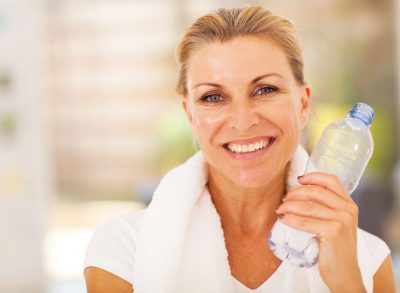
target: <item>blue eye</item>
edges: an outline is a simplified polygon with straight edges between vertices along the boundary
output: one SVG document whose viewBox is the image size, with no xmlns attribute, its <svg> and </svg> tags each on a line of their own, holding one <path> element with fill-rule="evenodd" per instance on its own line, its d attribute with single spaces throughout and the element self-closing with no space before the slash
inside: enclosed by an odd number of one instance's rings
<svg viewBox="0 0 400 293">
<path fill-rule="evenodd" d="M 211 104 L 220 102 L 223 99 L 221 95 L 215 94 L 212 94 L 204 96 L 200 99 L 205 103 L 211 103 Z"/>
<path fill-rule="evenodd" d="M 272 92 L 274 92 L 278 89 L 277 88 L 269 86 L 267 86 L 260 88 L 256 93 L 256 95 L 263 95 L 268 94 Z"/>
</svg>

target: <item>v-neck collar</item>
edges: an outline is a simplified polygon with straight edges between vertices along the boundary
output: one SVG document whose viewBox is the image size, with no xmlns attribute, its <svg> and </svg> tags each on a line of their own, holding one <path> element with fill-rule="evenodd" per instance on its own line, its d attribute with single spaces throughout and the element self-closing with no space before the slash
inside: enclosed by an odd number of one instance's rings
<svg viewBox="0 0 400 293">
<path fill-rule="evenodd" d="M 267 290 L 272 293 L 271 289 L 276 289 L 276 284 L 279 284 L 276 282 L 282 283 L 282 275 L 284 272 L 284 267 L 286 266 L 286 262 L 283 261 L 269 278 L 262 284 L 258 287 L 254 289 L 249 288 L 242 283 L 233 276 L 232 277 L 233 280 L 235 284 L 235 288 L 239 289 L 238 293 L 251 292 L 259 293 L 267 292 Z"/>
</svg>

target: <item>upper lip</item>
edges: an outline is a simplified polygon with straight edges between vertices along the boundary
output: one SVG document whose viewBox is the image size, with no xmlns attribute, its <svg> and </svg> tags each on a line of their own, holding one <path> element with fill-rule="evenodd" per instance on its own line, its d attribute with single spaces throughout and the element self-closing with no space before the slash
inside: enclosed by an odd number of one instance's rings
<svg viewBox="0 0 400 293">
<path fill-rule="evenodd" d="M 259 136 L 257 137 L 241 139 L 235 139 L 225 143 L 222 145 L 235 144 L 242 145 L 246 145 L 258 142 L 262 140 L 264 140 L 269 139 L 274 137 L 272 136 Z"/>
</svg>

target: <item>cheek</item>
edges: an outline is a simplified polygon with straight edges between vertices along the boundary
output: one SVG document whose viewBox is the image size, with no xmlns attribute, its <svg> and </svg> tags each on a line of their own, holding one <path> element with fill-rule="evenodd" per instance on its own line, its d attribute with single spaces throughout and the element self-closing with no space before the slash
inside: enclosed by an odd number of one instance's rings
<svg viewBox="0 0 400 293">
<path fill-rule="evenodd" d="M 297 114 L 298 113 L 293 113 L 288 117 L 287 121 L 287 125 L 288 125 L 286 130 L 289 141 L 295 144 L 298 144 L 299 142 L 301 130 L 302 128 L 299 117 Z M 291 144 L 292 143 L 288 144 L 291 145 Z"/>
<path fill-rule="evenodd" d="M 286 122 L 288 126 L 289 129 L 287 130 L 292 134 L 290 135 L 298 136 L 299 133 L 301 129 L 301 124 L 299 118 L 299 117 L 296 113 L 292 113 L 287 118 Z"/>
<path fill-rule="evenodd" d="M 298 131 L 302 128 L 301 113 L 300 107 L 301 107 L 300 103 L 296 98 L 292 98 L 291 102 L 285 107 L 288 111 L 288 112 L 286 116 L 287 122 L 291 125 L 293 129 Z"/>
<path fill-rule="evenodd" d="M 198 110 L 200 111 L 193 111 L 193 126 L 196 128 L 207 128 L 215 126 L 221 124 L 225 120 L 225 116 L 227 116 L 222 113 L 216 113 L 212 111 L 204 111 Z"/>
<path fill-rule="evenodd" d="M 210 139 L 213 134 L 219 129 L 226 119 L 225 115 L 221 113 L 217 113 L 210 111 L 199 111 L 193 111 L 193 124 L 192 126 L 193 134 L 197 140 Z M 201 143 L 201 141 L 198 142 Z"/>
<path fill-rule="evenodd" d="M 277 126 L 285 137 L 296 139 L 300 132 L 301 128 L 301 124 L 299 114 L 295 109 L 294 105 L 290 103 L 283 103 L 278 107 L 274 107 L 273 111 L 268 111 L 268 114 L 264 114 L 264 117 Z"/>
</svg>

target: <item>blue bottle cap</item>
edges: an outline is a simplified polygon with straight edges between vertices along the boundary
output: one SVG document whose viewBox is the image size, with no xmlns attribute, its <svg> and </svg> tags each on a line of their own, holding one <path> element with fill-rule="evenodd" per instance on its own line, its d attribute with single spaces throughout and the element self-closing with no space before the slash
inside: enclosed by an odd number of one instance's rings
<svg viewBox="0 0 400 293">
<path fill-rule="evenodd" d="M 375 114 L 373 108 L 368 105 L 364 103 L 358 103 L 353 106 L 353 107 L 349 113 L 349 116 L 353 118 L 357 118 L 361 120 L 365 125 L 369 127 Z"/>
</svg>

